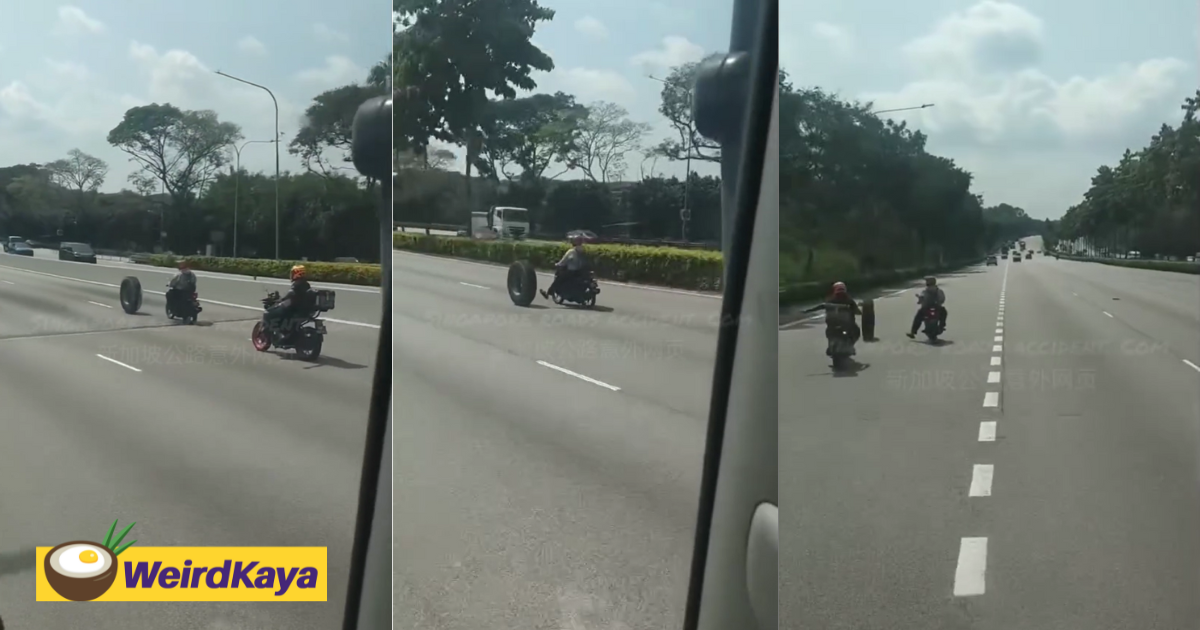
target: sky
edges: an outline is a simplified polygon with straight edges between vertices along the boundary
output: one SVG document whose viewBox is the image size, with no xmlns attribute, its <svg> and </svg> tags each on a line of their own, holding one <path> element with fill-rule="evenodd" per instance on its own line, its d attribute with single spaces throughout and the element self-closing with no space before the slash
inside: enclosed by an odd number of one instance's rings
<svg viewBox="0 0 1200 630">
<path fill-rule="evenodd" d="M 1116 164 L 1125 148 L 1140 150 L 1163 123 L 1179 124 L 1181 103 L 1200 86 L 1197 64 L 1200 17 L 1196 0 L 1140 0 L 1136 2 L 1095 2 L 1091 0 L 1022 0 L 1017 2 L 957 0 L 851 0 L 821 3 L 781 0 L 780 61 L 797 85 L 820 87 L 849 99 L 873 102 L 878 110 L 932 104 L 931 108 L 887 115 L 929 135 L 927 150 L 951 158 L 975 175 L 974 190 L 990 205 L 1004 202 L 1021 207 L 1036 218 L 1059 218 L 1069 206 L 1079 202 L 1098 166 Z"/>
<path fill-rule="evenodd" d="M 538 86 L 534 92 L 549 93 L 561 91 L 575 95 L 578 102 L 585 104 L 601 101 L 617 103 L 630 112 L 630 119 L 653 125 L 643 144 L 648 148 L 668 137 L 678 137 L 657 110 L 663 85 L 646 76 L 665 78 L 673 66 L 701 59 L 708 54 L 728 49 L 733 7 L 733 0 L 609 0 L 605 2 L 584 2 L 577 0 L 541 0 L 541 5 L 557 12 L 553 21 L 540 23 L 531 41 L 553 59 L 555 66 L 553 72 L 533 74 Z M 638 180 L 641 173 L 682 177 L 686 171 L 684 163 L 644 161 L 640 153 L 627 157 L 626 180 Z M 693 162 L 693 170 L 705 174 L 719 174 L 718 166 Z M 458 169 L 462 171 L 463 151 L 456 147 L 449 147 L 458 157 Z M 580 173 L 566 173 L 560 179 L 582 178 Z M 545 172 L 549 177 L 563 169 L 552 166 Z"/>
<path fill-rule="evenodd" d="M 72 5 L 7 2 L 0 23 L 0 166 L 47 162 L 64 157 L 73 147 L 108 161 L 110 172 L 102 191 L 111 192 L 130 187 L 126 177 L 135 169 L 127 155 L 107 144 L 106 136 L 130 107 L 165 101 L 185 110 L 214 109 L 221 120 L 241 125 L 246 140 L 272 140 L 276 113 L 269 94 L 214 74 L 215 69 L 269 87 L 279 101 L 280 169 L 301 171 L 301 162 L 286 152 L 287 144 L 301 125 L 304 109 L 323 91 L 351 83 L 363 83 L 371 66 L 390 55 L 390 7 L 379 0 L 351 0 L 336 3 L 326 0 L 261 0 L 249 3 L 232 0 L 196 0 L 186 5 L 148 0 L 80 1 Z M 246 145 L 241 165 L 251 171 L 275 172 L 275 149 L 268 143 Z"/>
</svg>

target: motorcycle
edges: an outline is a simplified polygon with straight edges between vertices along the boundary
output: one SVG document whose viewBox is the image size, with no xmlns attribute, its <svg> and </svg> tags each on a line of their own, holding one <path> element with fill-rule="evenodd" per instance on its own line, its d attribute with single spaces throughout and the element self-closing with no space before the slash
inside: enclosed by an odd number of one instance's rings
<svg viewBox="0 0 1200 630">
<path fill-rule="evenodd" d="M 179 309 L 173 308 L 172 300 L 168 297 L 165 309 L 168 319 L 173 320 L 177 318 L 181 320 L 186 324 L 195 324 L 199 313 L 203 310 L 198 300 L 198 294 L 193 291 L 187 299 L 182 296 L 176 296 L 175 301 L 175 307 L 183 307 Z M 169 293 L 171 290 L 170 285 L 167 285 Z"/>
<path fill-rule="evenodd" d="M 936 342 L 939 335 L 945 331 L 940 319 L 938 309 L 932 306 L 924 307 L 923 324 L 923 332 L 931 342 Z"/>
<path fill-rule="evenodd" d="M 579 278 L 565 283 L 562 289 L 557 289 L 551 297 L 556 304 L 561 305 L 565 302 L 571 302 L 587 308 L 593 308 L 596 303 L 596 296 L 600 293 L 600 289 L 591 271 L 584 272 Z"/>
<path fill-rule="evenodd" d="M 265 352 L 273 346 L 282 349 L 294 349 L 302 360 L 315 361 L 320 355 L 327 330 L 319 315 L 333 309 L 335 305 L 335 292 L 330 290 L 315 290 L 314 307 L 304 315 L 268 322 L 265 317 L 254 325 L 251 336 L 253 347 L 260 352 Z M 273 291 L 261 300 L 265 312 L 278 304 L 281 299 L 279 292 Z"/>
<path fill-rule="evenodd" d="M 851 364 L 851 357 L 856 355 L 855 345 L 856 337 L 853 327 L 853 314 L 849 312 L 849 306 L 842 304 L 825 303 L 827 332 L 827 347 L 826 354 L 831 357 L 834 370 L 838 371 L 846 369 Z"/>
</svg>

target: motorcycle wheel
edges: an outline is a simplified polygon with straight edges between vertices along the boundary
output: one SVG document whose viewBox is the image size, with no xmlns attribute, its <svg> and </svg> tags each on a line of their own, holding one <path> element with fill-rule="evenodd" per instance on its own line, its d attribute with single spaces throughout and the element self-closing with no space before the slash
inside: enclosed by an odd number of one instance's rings
<svg viewBox="0 0 1200 630">
<path fill-rule="evenodd" d="M 271 344 L 270 333 L 264 329 L 262 321 L 255 323 L 251 336 L 251 340 L 255 349 L 260 352 L 264 352 L 271 348 Z"/>
<path fill-rule="evenodd" d="M 512 263 L 509 267 L 507 282 L 507 288 L 511 300 L 516 306 L 528 307 L 533 301 L 537 294 L 537 283 L 536 272 L 532 264 L 525 260 L 519 260 Z"/>
<path fill-rule="evenodd" d="M 128 314 L 134 314 L 138 311 L 142 302 L 142 291 L 139 280 L 135 277 L 130 276 L 123 279 L 120 286 L 120 301 L 122 309 Z"/>
<path fill-rule="evenodd" d="M 551 296 L 554 303 L 558 305 L 564 304 L 565 300 L 560 294 L 556 293 Z"/>
<path fill-rule="evenodd" d="M 310 329 L 305 329 L 301 334 L 295 345 L 298 356 L 303 360 L 310 361 L 314 361 L 318 359 L 320 355 L 323 343 L 323 336 Z"/>
<path fill-rule="evenodd" d="M 590 308 L 594 308 L 596 304 L 596 297 L 593 293 L 583 302 L 583 306 Z"/>
<path fill-rule="evenodd" d="M 832 363 L 834 370 L 838 371 L 843 370 L 847 367 L 848 363 L 848 359 L 845 355 L 839 354 L 834 354 L 832 357 Z"/>
</svg>

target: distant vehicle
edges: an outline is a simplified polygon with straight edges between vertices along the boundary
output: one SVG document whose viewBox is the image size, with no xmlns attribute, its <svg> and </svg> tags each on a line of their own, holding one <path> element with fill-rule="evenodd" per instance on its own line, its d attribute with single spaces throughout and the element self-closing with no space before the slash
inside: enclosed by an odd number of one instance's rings
<svg viewBox="0 0 1200 630">
<path fill-rule="evenodd" d="M 27 243 L 23 241 L 16 241 L 18 242 L 6 243 L 6 252 L 13 255 L 29 256 L 32 257 L 34 254 L 33 248 Z"/>
<path fill-rule="evenodd" d="M 993 266 L 998 264 L 997 255 L 988 255 L 985 261 L 985 265 Z"/>
<path fill-rule="evenodd" d="M 497 238 L 512 239 L 522 239 L 528 236 L 530 230 L 528 209 L 516 207 L 494 206 L 485 212 L 472 212 L 470 229 L 471 237 L 476 238 L 489 238 L 481 235 L 491 231 Z"/>
<path fill-rule="evenodd" d="M 59 260 L 63 260 L 77 262 L 83 262 L 95 264 L 97 260 L 96 254 L 90 245 L 84 243 L 70 242 L 64 242 L 60 244 L 59 255 Z"/>
<path fill-rule="evenodd" d="M 26 241 L 22 237 L 18 236 L 9 236 L 4 242 L 3 247 L 5 252 L 10 251 L 11 246 L 15 243 L 21 242 L 22 243 Z"/>
<path fill-rule="evenodd" d="M 1033 254 L 1033 252 L 1032 251 L 1028 251 L 1027 253 L 1026 251 L 1025 258 L 1027 259 L 1031 259 Z"/>
<path fill-rule="evenodd" d="M 1021 260 L 1021 256 L 1019 252 L 1018 252 L 1013 251 L 1011 261 L 1014 262 L 1020 262 Z"/>
<path fill-rule="evenodd" d="M 1019 241 L 1019 248 L 1022 252 L 1026 249 L 1026 245 L 1025 241 L 1021 240 L 1023 241 Z"/>
<path fill-rule="evenodd" d="M 566 235 L 568 240 L 577 236 L 579 236 L 583 238 L 585 242 L 594 243 L 599 240 L 596 234 L 588 230 L 573 230 Z"/>
</svg>

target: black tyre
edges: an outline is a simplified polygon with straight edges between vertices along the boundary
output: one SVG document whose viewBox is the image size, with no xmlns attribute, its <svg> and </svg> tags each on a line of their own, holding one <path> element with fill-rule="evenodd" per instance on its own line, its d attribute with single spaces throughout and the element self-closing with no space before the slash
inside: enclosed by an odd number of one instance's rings
<svg viewBox="0 0 1200 630">
<path fill-rule="evenodd" d="M 862 302 L 861 308 L 862 312 L 862 335 L 865 340 L 875 340 L 875 307 L 873 299 L 867 299 Z"/>
<path fill-rule="evenodd" d="M 311 329 L 304 329 L 300 334 L 300 338 L 297 340 L 296 349 L 298 356 L 302 359 L 308 361 L 316 361 L 319 357 L 321 353 L 323 342 L 323 336 Z"/>
<path fill-rule="evenodd" d="M 120 300 L 122 308 L 127 314 L 133 314 L 138 312 L 142 303 L 142 289 L 140 285 L 140 281 L 135 277 L 130 276 L 123 279 L 120 286 Z"/>
<path fill-rule="evenodd" d="M 536 272 L 532 264 L 525 260 L 518 260 L 511 264 L 508 271 L 507 286 L 510 298 L 515 305 L 525 307 L 530 305 L 534 300 L 537 294 L 537 285 Z"/>
</svg>

